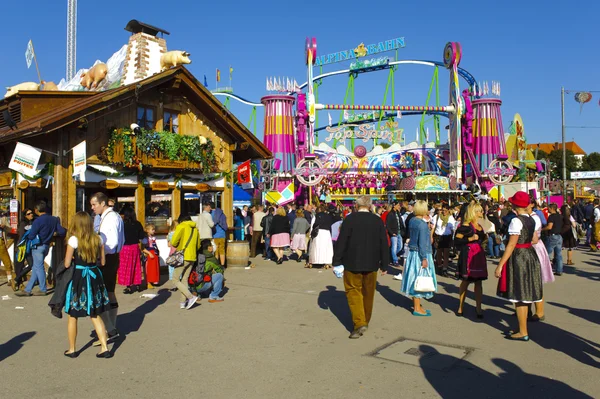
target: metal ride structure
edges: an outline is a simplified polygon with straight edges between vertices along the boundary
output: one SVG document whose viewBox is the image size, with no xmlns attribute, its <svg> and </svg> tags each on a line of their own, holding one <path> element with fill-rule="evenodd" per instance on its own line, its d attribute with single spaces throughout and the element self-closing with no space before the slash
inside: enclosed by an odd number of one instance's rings
<svg viewBox="0 0 600 399">
<path fill-rule="evenodd" d="M 249 101 L 233 93 L 213 93 L 216 95 L 234 99 L 253 107 L 254 122 L 256 107 L 265 106 L 265 144 L 267 135 L 289 136 L 291 129 L 280 127 L 286 124 L 268 123 L 273 116 L 290 116 L 288 111 L 283 114 L 274 113 L 270 97 L 284 97 L 283 101 L 296 103 L 293 157 L 287 150 L 283 153 L 275 144 L 267 145 L 277 157 L 286 161 L 284 172 L 292 172 L 303 186 L 317 186 L 326 176 L 339 172 L 328 160 L 324 161 L 319 143 L 318 133 L 326 130 L 333 136 L 331 129 L 347 126 L 353 132 L 370 134 L 375 147 L 381 130 L 397 125 L 397 120 L 403 116 L 416 115 L 421 117 L 417 135 L 417 146 L 425 147 L 428 143 L 428 131 L 425 125 L 433 120 L 435 138 L 429 145 L 433 144 L 431 159 L 408 153 L 395 160 L 404 162 L 413 158 L 412 171 L 405 167 L 390 168 L 391 157 L 382 163 L 364 163 L 369 156 L 364 146 L 356 145 L 357 134 L 350 134 L 350 151 L 362 167 L 348 172 L 357 173 L 402 172 L 407 179 L 403 187 L 409 190 L 415 189 L 415 176 L 429 173 L 448 176 L 448 189 L 456 189 L 457 179 L 466 178 L 475 183 L 489 180 L 493 184 L 504 184 L 512 178 L 511 165 L 507 160 L 500 109 L 501 101 L 496 98 L 486 98 L 482 85 L 477 83 L 473 75 L 459 66 L 462 56 L 462 49 L 459 43 L 451 42 L 444 47 L 443 61 L 399 60 L 396 51 L 396 58 L 382 57 L 365 61 L 366 54 L 357 53 L 362 44 L 354 50 L 356 61 L 351 63 L 349 68 L 323 73 L 324 56 L 318 57 L 316 38 L 309 38 L 305 44 L 305 59 L 307 66 L 307 81 L 281 96 L 268 96 L 263 98 L 260 103 Z M 434 71 L 425 105 L 396 105 L 394 88 L 395 74 L 400 66 L 411 64 L 433 67 Z M 355 81 L 360 74 L 388 70 L 388 75 L 382 103 L 375 105 L 359 105 L 355 103 L 354 92 Z M 343 104 L 319 104 L 319 89 L 325 78 L 347 74 L 348 82 Z M 439 91 L 439 67 L 447 68 L 450 78 L 448 104 L 441 106 Z M 338 123 L 332 123 L 331 116 L 328 126 L 319 126 L 318 112 L 324 110 L 341 111 Z M 440 122 L 441 116 L 448 118 L 449 142 L 446 146 L 441 143 Z M 426 167 L 419 169 L 419 165 L 439 163 L 441 157 L 445 165 L 437 168 Z M 365 117 L 356 118 L 348 111 L 368 111 Z M 347 137 L 334 137 L 334 149 L 339 142 L 345 143 Z M 466 90 L 460 91 L 460 79 L 466 81 Z M 314 77 L 313 72 L 315 66 L 320 67 L 320 73 Z M 295 156 L 296 163 L 290 163 Z"/>
<path fill-rule="evenodd" d="M 77 0 L 68 0 L 67 19 L 67 40 L 66 63 L 66 80 L 69 81 L 76 75 L 76 42 L 77 34 L 76 30 L 77 24 Z"/>
</svg>

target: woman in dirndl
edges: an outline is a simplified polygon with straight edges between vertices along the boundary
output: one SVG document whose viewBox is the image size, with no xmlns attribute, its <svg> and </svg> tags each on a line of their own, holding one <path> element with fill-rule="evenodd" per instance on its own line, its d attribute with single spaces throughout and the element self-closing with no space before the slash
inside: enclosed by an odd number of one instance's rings
<svg viewBox="0 0 600 399">
<path fill-rule="evenodd" d="M 119 258 L 118 279 L 118 284 L 126 287 L 123 291 L 124 294 L 131 294 L 137 291 L 142 291 L 142 279 L 141 256 L 140 243 L 147 236 L 141 223 L 137 221 L 134 209 L 129 206 L 125 206 L 120 212 L 122 216 L 124 224 L 124 244 L 121 250 Z"/>
<path fill-rule="evenodd" d="M 469 205 L 463 219 L 455 234 L 455 245 L 459 251 L 458 268 L 457 274 L 460 280 L 462 280 L 459 290 L 459 306 L 456 314 L 459 318 L 463 316 L 463 308 L 468 288 L 471 283 L 474 283 L 477 319 L 483 319 L 483 313 L 482 308 L 483 288 L 482 281 L 488 279 L 487 263 L 485 253 L 481 245 L 487 238 L 482 226 L 476 221 L 484 216 L 483 208 L 479 203 Z"/>
<path fill-rule="evenodd" d="M 284 207 L 279 207 L 276 212 L 275 216 L 274 216 L 269 229 L 270 241 L 270 246 L 273 250 L 277 258 L 276 263 L 281 265 L 283 262 L 284 248 L 290 246 L 290 224 Z"/>
<path fill-rule="evenodd" d="M 63 355 L 72 358 L 79 356 L 76 350 L 77 324 L 78 318 L 89 316 L 99 339 L 102 351 L 95 356 L 99 358 L 108 358 L 112 356 L 107 346 L 107 333 L 103 322 L 99 315 L 110 309 L 108 293 L 104 284 L 102 274 L 97 264 L 104 266 L 105 258 L 102 240 L 94 231 L 92 218 L 86 212 L 78 212 L 74 217 L 68 231 L 71 235 L 68 241 L 64 263 L 65 268 L 74 267 L 73 276 L 66 290 L 65 305 L 64 310 L 68 315 L 68 328 L 69 348 Z"/>
<path fill-rule="evenodd" d="M 570 266 L 574 265 L 573 260 L 573 250 L 577 248 L 577 243 L 575 227 L 576 223 L 574 218 L 572 217 L 570 208 L 567 204 L 563 204 L 560 209 L 563 220 L 563 227 L 561 233 L 563 240 L 563 249 L 567 249 L 567 262 L 564 264 Z"/>
<path fill-rule="evenodd" d="M 330 268 L 333 261 L 333 255 L 334 255 L 332 238 L 331 233 L 331 228 L 334 222 L 332 216 L 327 212 L 327 208 L 325 204 L 320 204 L 317 209 L 317 215 L 312 219 L 311 230 L 311 239 L 309 251 L 309 255 L 308 268 L 311 268 L 314 264 L 323 265 L 325 269 Z"/>
<path fill-rule="evenodd" d="M 431 316 L 431 312 L 423 308 L 421 304 L 421 298 L 429 299 L 432 298 L 435 291 L 437 291 L 437 284 L 434 261 L 432 255 L 432 245 L 430 232 L 428 223 L 423 220 L 424 216 L 428 215 L 428 207 L 427 202 L 420 200 L 413 205 L 414 216 L 410 221 L 408 226 L 410 239 L 408 242 L 409 250 L 404 270 L 400 293 L 413 299 L 413 316 Z M 425 273 L 433 279 L 434 288 L 434 292 L 422 292 L 414 290 L 417 277 Z"/>
<path fill-rule="evenodd" d="M 292 239 L 290 246 L 291 250 L 295 252 L 297 256 L 297 262 L 301 262 L 304 253 L 307 249 L 307 238 L 306 240 L 307 233 L 310 228 L 309 222 L 305 217 L 304 211 L 301 209 L 296 210 L 296 217 L 293 224 L 292 229 L 291 235 Z"/>
<path fill-rule="evenodd" d="M 543 297 L 542 274 L 539 260 L 533 245 L 539 241 L 535 231 L 535 222 L 529 215 L 527 209 L 530 203 L 529 195 L 521 190 L 509 199 L 517 216 L 512 219 L 508 228 L 509 240 L 505 251 L 495 272 L 495 276 L 499 279 L 497 294 L 502 298 L 506 299 L 515 304 L 519 328 L 518 332 L 511 331 L 507 332 L 505 338 L 510 340 L 529 341 L 527 326 L 528 309 L 531 303 L 541 302 Z"/>
<path fill-rule="evenodd" d="M 543 284 L 554 282 L 555 278 L 553 273 L 552 266 L 546 247 L 541 238 L 542 222 L 538 215 L 533 211 L 535 200 L 531 199 L 528 211 L 535 224 L 535 232 L 538 239 L 537 243 L 532 244 L 539 259 L 542 279 Z M 544 303 L 543 297 L 540 302 L 535 303 L 535 308 L 536 312 L 528 319 L 531 321 L 536 322 L 545 320 Z"/>
</svg>

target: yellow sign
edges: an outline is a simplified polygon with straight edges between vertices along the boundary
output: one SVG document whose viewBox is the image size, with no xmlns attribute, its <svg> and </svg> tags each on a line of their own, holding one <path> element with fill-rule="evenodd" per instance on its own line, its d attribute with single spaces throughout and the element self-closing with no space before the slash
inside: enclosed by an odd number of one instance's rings
<svg viewBox="0 0 600 399">
<path fill-rule="evenodd" d="M 210 190 L 211 189 L 210 185 L 209 185 L 205 183 L 198 183 L 200 184 L 196 184 L 195 188 L 199 191 L 201 192 L 205 192 Z"/>
<path fill-rule="evenodd" d="M 119 182 L 112 180 L 105 180 L 101 182 L 100 181 L 100 186 L 106 189 L 110 190 L 118 188 L 120 186 Z"/>
<path fill-rule="evenodd" d="M 157 191 L 165 191 L 169 190 L 169 183 L 167 182 L 152 182 L 151 185 L 152 190 Z"/>
</svg>

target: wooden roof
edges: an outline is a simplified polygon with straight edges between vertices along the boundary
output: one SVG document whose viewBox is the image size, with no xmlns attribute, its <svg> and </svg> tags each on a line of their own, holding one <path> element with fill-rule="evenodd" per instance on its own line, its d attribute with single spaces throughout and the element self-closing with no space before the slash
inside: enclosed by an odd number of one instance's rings
<svg viewBox="0 0 600 399">
<path fill-rule="evenodd" d="M 238 143 L 238 149 L 233 152 L 234 162 L 238 162 L 250 159 L 272 158 L 272 154 L 257 137 L 253 134 L 184 67 L 180 66 L 152 76 L 139 82 L 86 96 L 59 107 L 27 119 L 17 124 L 17 128 L 13 130 L 7 127 L 0 128 L 0 144 L 11 142 L 38 135 L 47 134 L 89 115 L 93 114 L 125 100 L 135 98 L 144 92 L 170 82 L 177 84 L 182 93 L 193 104 L 215 125 L 217 129 Z"/>
<path fill-rule="evenodd" d="M 533 152 L 537 149 L 546 153 L 549 154 L 554 150 L 562 150 L 562 143 L 556 142 L 554 143 L 546 143 L 528 144 L 527 148 Z M 576 155 L 586 155 L 586 153 L 576 142 L 573 141 L 569 142 L 565 142 L 565 149 L 572 151 Z"/>
</svg>

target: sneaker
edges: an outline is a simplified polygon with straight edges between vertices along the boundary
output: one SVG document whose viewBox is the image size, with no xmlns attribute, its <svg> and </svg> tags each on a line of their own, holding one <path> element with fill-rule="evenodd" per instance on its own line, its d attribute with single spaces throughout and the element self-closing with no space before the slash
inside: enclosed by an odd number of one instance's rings
<svg viewBox="0 0 600 399">
<path fill-rule="evenodd" d="M 49 294 L 45 291 L 36 291 L 31 294 L 34 296 L 46 296 Z"/>
<path fill-rule="evenodd" d="M 185 309 L 187 305 L 187 301 L 188 303 L 187 299 L 186 301 L 180 303 L 180 309 Z"/>
<path fill-rule="evenodd" d="M 187 310 L 189 310 L 195 304 L 198 299 L 198 297 L 193 295 L 191 299 L 188 299 L 187 304 L 185 308 Z"/>
<path fill-rule="evenodd" d="M 28 292 L 24 290 L 22 291 L 15 292 L 15 296 L 22 297 L 29 297 L 33 295 L 31 292 Z"/>
<path fill-rule="evenodd" d="M 211 303 L 217 303 L 222 302 L 225 300 L 222 298 L 217 298 L 213 299 L 209 298 L 208 302 Z"/>
<path fill-rule="evenodd" d="M 402 281 L 402 273 L 399 273 L 393 277 L 396 280 Z"/>
</svg>

